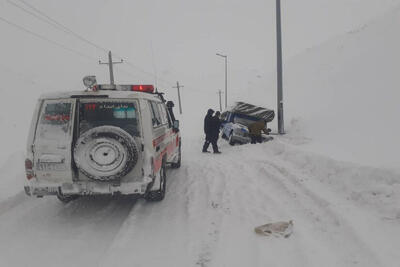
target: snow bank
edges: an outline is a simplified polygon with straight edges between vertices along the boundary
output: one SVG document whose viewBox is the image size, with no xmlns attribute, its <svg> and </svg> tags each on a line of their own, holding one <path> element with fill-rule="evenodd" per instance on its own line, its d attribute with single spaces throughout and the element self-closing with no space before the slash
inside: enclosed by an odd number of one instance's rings
<svg viewBox="0 0 400 267">
<path fill-rule="evenodd" d="M 400 8 L 397 8 L 379 19 L 317 47 L 312 48 L 305 53 L 287 62 L 285 66 L 285 88 L 286 128 L 289 134 L 298 131 L 299 127 L 293 128 L 289 121 L 293 119 L 301 124 L 302 134 L 312 139 L 304 148 L 330 155 L 338 159 L 356 162 L 374 166 L 381 166 L 400 169 L 400 156 L 398 158 L 400 129 L 398 118 L 400 114 L 400 91 L 397 87 L 400 82 L 400 77 L 397 72 L 400 68 L 400 37 L 397 32 L 400 25 Z"/>
<path fill-rule="evenodd" d="M 341 161 L 337 161 L 317 154 L 295 149 L 287 149 L 285 146 L 275 145 L 272 153 L 270 152 L 273 156 L 279 155 L 283 161 L 289 162 L 295 167 L 302 170 L 302 177 L 312 176 L 317 178 L 319 182 L 333 188 L 338 192 L 344 193 L 346 198 L 379 212 L 383 217 L 395 219 L 400 219 L 400 209 L 397 204 L 400 203 L 400 172 L 391 170 L 364 166 Z M 282 142 L 287 142 L 284 138 Z"/>
</svg>

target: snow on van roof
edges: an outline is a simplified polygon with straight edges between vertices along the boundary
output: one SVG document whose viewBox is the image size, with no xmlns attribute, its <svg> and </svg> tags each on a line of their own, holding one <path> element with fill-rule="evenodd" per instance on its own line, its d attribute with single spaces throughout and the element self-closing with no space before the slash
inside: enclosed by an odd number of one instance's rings
<svg viewBox="0 0 400 267">
<path fill-rule="evenodd" d="M 39 99 L 53 99 L 74 98 L 85 97 L 87 98 L 91 96 L 96 97 L 102 96 L 110 98 L 141 98 L 154 100 L 156 99 L 160 100 L 160 98 L 155 94 L 146 93 L 142 92 L 127 91 L 105 90 L 101 90 L 97 91 L 78 91 L 60 92 L 46 93 L 41 95 Z"/>
<path fill-rule="evenodd" d="M 267 122 L 271 122 L 274 118 L 275 114 L 274 110 L 273 110 L 258 106 L 243 102 L 235 102 L 233 106 L 229 107 L 226 111 L 228 111 L 245 115 L 254 117 L 259 119 L 263 119 L 267 121 Z"/>
</svg>

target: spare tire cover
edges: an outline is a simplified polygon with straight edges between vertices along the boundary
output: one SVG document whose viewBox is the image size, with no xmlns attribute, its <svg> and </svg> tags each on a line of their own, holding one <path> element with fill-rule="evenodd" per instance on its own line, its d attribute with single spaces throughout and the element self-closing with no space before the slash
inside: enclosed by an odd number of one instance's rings
<svg viewBox="0 0 400 267">
<path fill-rule="evenodd" d="M 76 164 L 80 171 L 90 178 L 97 180 L 105 181 L 114 180 L 124 176 L 131 171 L 136 164 L 138 159 L 138 149 L 135 141 L 131 135 L 119 127 L 109 126 L 100 126 L 89 130 L 83 133 L 77 141 L 74 150 L 74 159 Z"/>
</svg>

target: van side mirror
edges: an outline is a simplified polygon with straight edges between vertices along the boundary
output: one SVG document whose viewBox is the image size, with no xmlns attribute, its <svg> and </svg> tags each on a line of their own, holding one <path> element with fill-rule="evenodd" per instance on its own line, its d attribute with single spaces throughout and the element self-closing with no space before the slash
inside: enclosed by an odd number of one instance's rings
<svg viewBox="0 0 400 267">
<path fill-rule="evenodd" d="M 174 120 L 173 125 L 173 130 L 177 132 L 179 131 L 179 120 Z"/>
</svg>

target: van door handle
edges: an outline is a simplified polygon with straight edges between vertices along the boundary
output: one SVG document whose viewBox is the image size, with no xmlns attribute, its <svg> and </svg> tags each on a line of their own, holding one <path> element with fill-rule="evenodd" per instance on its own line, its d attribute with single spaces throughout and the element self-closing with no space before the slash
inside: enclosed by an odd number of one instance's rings
<svg viewBox="0 0 400 267">
<path fill-rule="evenodd" d="M 158 152 L 160 150 L 160 146 L 157 146 L 156 148 L 156 152 Z"/>
</svg>

